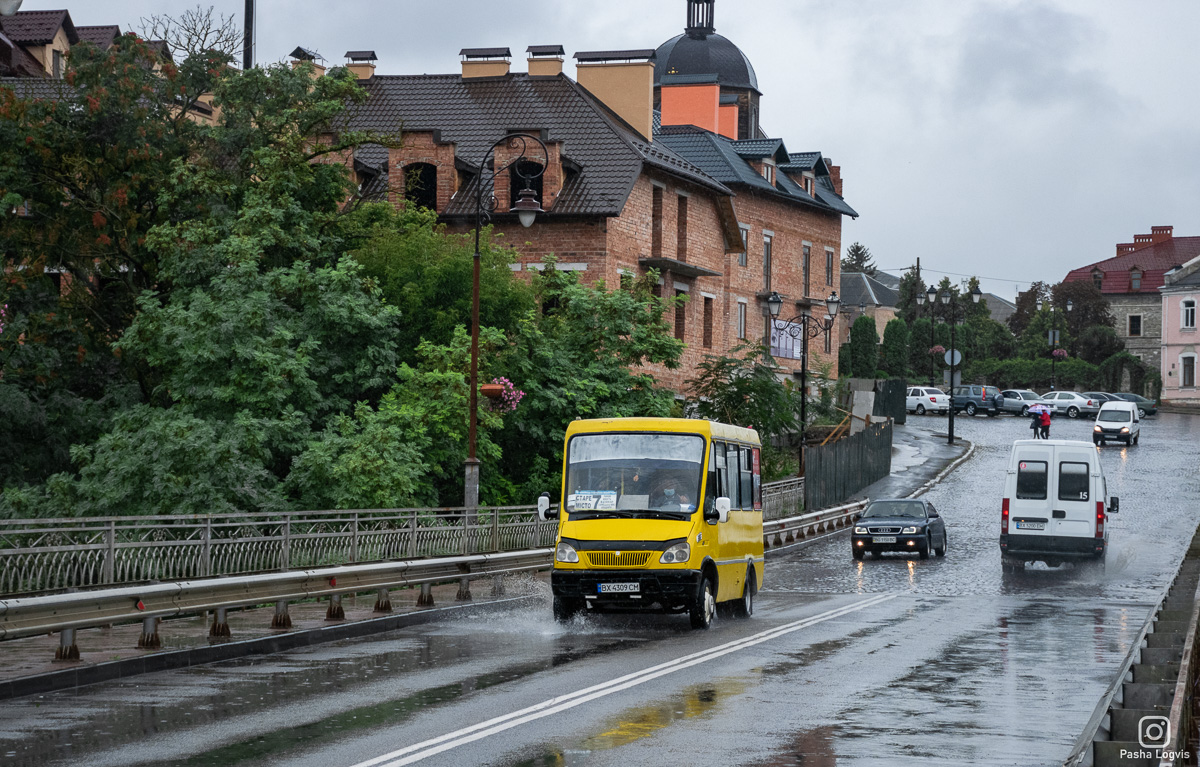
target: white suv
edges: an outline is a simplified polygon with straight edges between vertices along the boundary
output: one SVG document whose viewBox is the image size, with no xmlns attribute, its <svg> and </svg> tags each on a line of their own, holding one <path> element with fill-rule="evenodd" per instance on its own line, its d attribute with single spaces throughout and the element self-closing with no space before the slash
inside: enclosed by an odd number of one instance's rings
<svg viewBox="0 0 1200 767">
<path fill-rule="evenodd" d="M 928 411 L 936 412 L 944 414 L 948 412 L 950 405 L 950 397 L 941 390 L 930 387 L 911 387 L 907 390 L 906 401 L 906 411 L 922 415 Z"/>
</svg>

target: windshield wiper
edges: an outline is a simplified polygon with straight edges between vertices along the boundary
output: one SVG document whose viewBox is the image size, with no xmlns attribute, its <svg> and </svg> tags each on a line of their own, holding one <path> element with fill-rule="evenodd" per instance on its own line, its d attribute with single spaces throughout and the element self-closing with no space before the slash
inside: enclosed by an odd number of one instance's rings
<svg viewBox="0 0 1200 767">
<path fill-rule="evenodd" d="M 573 515 L 578 519 L 585 518 L 583 515 L 588 515 L 586 518 L 632 518 L 636 512 L 624 510 L 581 510 L 577 511 L 569 512 L 569 516 Z"/>
</svg>

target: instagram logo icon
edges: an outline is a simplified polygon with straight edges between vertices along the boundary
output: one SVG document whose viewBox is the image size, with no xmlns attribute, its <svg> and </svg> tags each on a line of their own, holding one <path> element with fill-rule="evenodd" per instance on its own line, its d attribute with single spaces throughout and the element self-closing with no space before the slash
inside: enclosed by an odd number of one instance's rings
<svg viewBox="0 0 1200 767">
<path fill-rule="evenodd" d="M 1138 740 L 1140 747 L 1148 749 L 1158 749 L 1165 748 L 1169 745 L 1171 738 L 1171 728 L 1169 718 L 1161 716 L 1152 715 L 1142 717 L 1138 724 Z"/>
</svg>

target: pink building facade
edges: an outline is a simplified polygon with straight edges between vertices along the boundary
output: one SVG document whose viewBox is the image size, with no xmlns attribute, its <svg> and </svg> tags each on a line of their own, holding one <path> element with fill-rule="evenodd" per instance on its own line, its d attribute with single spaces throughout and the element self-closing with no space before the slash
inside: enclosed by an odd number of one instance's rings
<svg viewBox="0 0 1200 767">
<path fill-rule="evenodd" d="M 1200 374 L 1200 332 L 1197 320 L 1200 313 L 1200 258 L 1195 258 L 1164 277 L 1164 285 L 1160 288 L 1162 304 L 1162 325 L 1161 372 L 1163 383 L 1161 398 L 1164 405 L 1179 405 L 1200 407 L 1200 389 L 1197 385 Z"/>
</svg>

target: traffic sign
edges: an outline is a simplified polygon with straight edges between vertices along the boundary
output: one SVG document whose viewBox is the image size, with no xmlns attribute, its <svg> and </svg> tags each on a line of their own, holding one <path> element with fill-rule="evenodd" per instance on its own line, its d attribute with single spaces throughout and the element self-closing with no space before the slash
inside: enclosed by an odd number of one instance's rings
<svg viewBox="0 0 1200 767">
<path fill-rule="evenodd" d="M 956 349 L 945 352 L 944 359 L 946 364 L 952 366 L 958 366 L 962 360 L 962 355 L 960 351 Z M 953 361 L 952 358 L 952 353 L 953 355 Z"/>
</svg>

